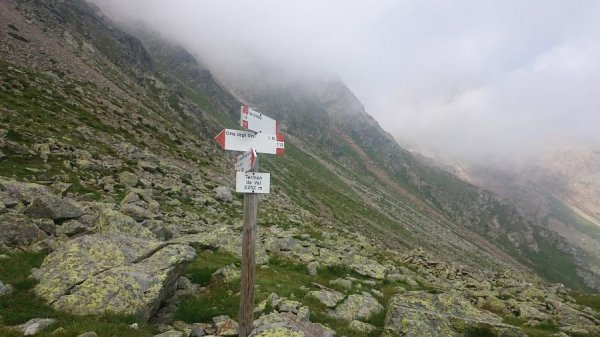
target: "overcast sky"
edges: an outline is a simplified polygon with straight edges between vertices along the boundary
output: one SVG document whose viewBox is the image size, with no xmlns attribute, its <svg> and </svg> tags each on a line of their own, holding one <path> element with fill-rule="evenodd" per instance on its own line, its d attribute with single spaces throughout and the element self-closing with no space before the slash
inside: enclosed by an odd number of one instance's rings
<svg viewBox="0 0 600 337">
<path fill-rule="evenodd" d="M 568 0 L 563 1 L 543 0 L 404 1 L 400 0 L 377 1 L 327 0 L 280 1 L 270 0 L 234 1 L 222 0 L 93 0 L 113 16 L 144 22 L 202 56 L 208 64 L 236 68 L 247 54 L 269 61 L 287 64 L 292 68 L 328 71 L 339 75 L 364 104 L 367 111 L 402 144 L 448 156 L 480 159 L 489 157 L 523 157 L 562 144 L 600 142 L 600 1 Z"/>
</svg>

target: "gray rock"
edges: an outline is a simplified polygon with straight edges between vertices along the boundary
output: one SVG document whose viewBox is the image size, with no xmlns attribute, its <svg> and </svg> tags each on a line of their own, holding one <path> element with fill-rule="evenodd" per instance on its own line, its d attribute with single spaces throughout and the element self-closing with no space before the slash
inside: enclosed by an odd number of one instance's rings
<svg viewBox="0 0 600 337">
<path fill-rule="evenodd" d="M 350 322 L 349 327 L 352 330 L 364 333 L 369 334 L 373 332 L 378 328 L 372 325 L 361 321 L 355 320 L 354 320 Z"/>
<path fill-rule="evenodd" d="M 314 261 L 309 263 L 308 264 L 307 266 L 309 275 L 314 276 L 315 276 L 319 273 L 318 272 L 319 263 Z"/>
<path fill-rule="evenodd" d="M 108 312 L 120 314 L 134 314 L 147 320 L 157 309 L 166 296 L 175 290 L 177 280 L 185 267 L 195 256 L 195 251 L 189 246 L 176 244 L 170 245 L 156 241 L 142 239 L 113 234 L 95 234 L 85 236 L 69 241 L 47 256 L 40 268 L 31 274 L 40 282 L 35 286 L 35 293 L 50 304 L 54 309 L 80 315 L 93 315 Z"/>
<path fill-rule="evenodd" d="M 324 290 L 320 290 L 318 291 L 312 291 L 308 292 L 307 296 L 314 298 L 318 300 L 327 307 L 332 308 L 334 307 L 341 301 L 345 298 L 345 295 L 341 293 L 336 291 Z"/>
<path fill-rule="evenodd" d="M 8 295 L 12 293 L 14 289 L 13 288 L 10 284 L 3 284 L 1 280 L 0 283 L 0 297 L 5 296 L 3 295 Z"/>
<path fill-rule="evenodd" d="M 221 279 L 224 282 L 231 282 L 240 279 L 241 271 L 234 265 L 236 264 L 232 264 L 225 266 L 216 271 L 212 274 L 213 277 Z"/>
<path fill-rule="evenodd" d="M 363 292 L 362 294 L 354 294 L 349 296 L 340 304 L 336 308 L 336 309 L 329 312 L 330 316 L 337 319 L 341 319 L 349 321 L 359 319 L 363 319 L 367 320 L 377 313 L 383 310 L 384 308 L 373 295 L 367 292 Z"/>
<path fill-rule="evenodd" d="M 133 173 L 125 171 L 126 172 L 121 172 L 118 177 L 119 181 L 123 186 L 128 187 L 135 187 L 138 183 L 139 181 L 137 175 Z"/>
<path fill-rule="evenodd" d="M 392 297 L 386 318 L 382 336 L 409 336 L 456 337 L 463 336 L 463 331 L 470 327 L 475 328 L 487 327 L 492 330 L 495 336 L 525 336 L 519 328 L 504 324 L 499 316 L 475 307 L 465 298 L 456 293 L 432 294 L 420 292 L 406 292 Z"/>
<path fill-rule="evenodd" d="M 170 330 L 153 336 L 154 337 L 183 337 L 183 333 L 179 331 L 175 330 Z"/>
<path fill-rule="evenodd" d="M 385 278 L 386 268 L 380 264 L 378 262 L 360 255 L 353 255 L 352 262 L 349 267 L 359 274 L 365 276 L 381 280 Z"/>
<path fill-rule="evenodd" d="M 76 337 L 98 337 L 98 336 L 95 332 L 91 331 L 93 332 L 86 332 L 79 335 Z"/>
<path fill-rule="evenodd" d="M 78 220 L 69 220 L 60 225 L 56 227 L 56 235 L 60 236 L 64 235 L 65 236 L 73 236 L 85 232 L 91 226 Z"/>
<path fill-rule="evenodd" d="M 56 319 L 49 319 L 35 318 L 30 320 L 23 324 L 16 327 L 24 336 L 30 336 L 35 335 L 41 331 L 55 323 L 56 323 Z"/>
<path fill-rule="evenodd" d="M 267 337 L 271 336 L 292 337 L 298 336 L 315 337 L 335 337 L 335 332 L 329 328 L 318 323 L 313 323 L 303 319 L 291 313 L 270 313 L 254 321 L 253 326 L 254 327 L 249 336 L 252 337 Z"/>
<path fill-rule="evenodd" d="M 346 289 L 351 289 L 352 287 L 352 282 L 351 280 L 338 278 L 338 279 L 330 281 L 330 284 L 337 285 Z"/>
<path fill-rule="evenodd" d="M 56 221 L 60 221 L 79 218 L 83 215 L 83 211 L 79 206 L 55 196 L 47 195 L 47 196 L 35 198 L 25 211 L 25 213 L 34 218 L 42 218 L 51 219 Z"/>
<path fill-rule="evenodd" d="M 132 203 L 134 203 L 140 201 L 140 198 L 138 194 L 134 192 L 130 192 L 120 201 L 121 205 Z"/>
<path fill-rule="evenodd" d="M 0 243 L 10 248 L 24 248 L 33 246 L 36 243 L 45 240 L 48 236 L 45 232 L 39 229 L 32 221 L 27 219 L 20 214 L 10 213 L 0 215 Z"/>
<path fill-rule="evenodd" d="M 220 200 L 226 202 L 230 202 L 233 200 L 233 196 L 229 187 L 225 186 L 218 186 L 220 187 L 216 187 L 213 191 L 215 192 L 215 197 Z"/>
<path fill-rule="evenodd" d="M 117 211 L 110 209 L 106 209 L 101 212 L 97 220 L 95 227 L 95 231 L 99 233 L 109 233 L 124 234 L 130 236 L 146 239 L 154 239 L 155 237 L 153 233 L 129 216 Z"/>
<path fill-rule="evenodd" d="M 300 302 L 284 298 L 282 298 L 277 305 L 277 310 L 280 312 L 290 312 L 296 314 L 298 313 L 298 309 L 300 308 L 302 304 Z"/>
<path fill-rule="evenodd" d="M 204 330 L 202 327 L 195 325 L 193 325 L 191 330 L 190 337 L 201 337 L 205 336 Z"/>
<path fill-rule="evenodd" d="M 229 317 L 229 316 L 224 315 L 218 316 L 213 318 L 214 324 L 217 330 L 216 333 L 219 336 L 228 336 L 232 337 L 238 335 L 238 323 Z"/>
<path fill-rule="evenodd" d="M 150 219 L 154 219 L 156 217 L 155 214 L 148 210 L 142 207 L 132 204 L 128 203 L 130 204 L 123 204 L 120 209 L 122 213 L 126 214 L 126 215 L 130 216 L 137 221 L 142 221 Z"/>
</svg>

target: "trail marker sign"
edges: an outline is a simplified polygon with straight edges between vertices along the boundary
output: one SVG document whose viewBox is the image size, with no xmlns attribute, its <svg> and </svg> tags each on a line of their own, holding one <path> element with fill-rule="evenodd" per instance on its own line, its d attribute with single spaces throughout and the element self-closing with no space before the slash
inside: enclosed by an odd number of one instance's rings
<svg viewBox="0 0 600 337">
<path fill-rule="evenodd" d="M 246 151 L 251 148 L 254 148 L 256 152 L 261 153 L 270 154 L 283 155 L 285 146 L 284 137 L 282 134 L 274 134 L 258 133 L 251 131 L 228 129 L 224 129 L 214 138 L 221 146 L 224 150 L 241 151 Z"/>
<path fill-rule="evenodd" d="M 235 166 L 235 171 L 238 172 L 247 172 L 251 171 L 254 166 L 255 163 L 257 158 L 257 154 L 253 147 L 251 149 L 242 154 L 237 157 L 237 160 Z"/>
<path fill-rule="evenodd" d="M 258 133 L 275 134 L 279 134 L 279 126 L 277 121 L 247 106 L 242 106 L 240 116 L 240 126 L 247 129 L 254 131 Z"/>
<path fill-rule="evenodd" d="M 270 173 L 246 172 L 236 172 L 236 192 L 241 193 L 270 193 Z"/>
</svg>

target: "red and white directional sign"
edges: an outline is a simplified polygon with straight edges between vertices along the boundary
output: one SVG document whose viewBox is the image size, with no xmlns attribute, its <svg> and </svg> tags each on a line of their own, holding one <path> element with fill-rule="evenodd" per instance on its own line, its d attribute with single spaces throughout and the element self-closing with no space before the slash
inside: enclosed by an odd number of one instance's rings
<svg viewBox="0 0 600 337">
<path fill-rule="evenodd" d="M 251 148 L 254 148 L 257 153 L 284 155 L 284 136 L 280 134 L 275 134 L 257 133 L 250 131 L 246 131 L 230 129 L 224 129 L 214 138 L 221 146 L 224 150 L 241 151 L 246 151 Z"/>
<path fill-rule="evenodd" d="M 238 172 L 247 172 L 251 170 L 254 166 L 255 160 L 256 162 L 257 154 L 256 152 L 253 148 L 238 156 L 237 159 L 235 166 L 235 171 Z"/>
<path fill-rule="evenodd" d="M 260 133 L 273 134 L 279 134 L 279 127 L 277 121 L 257 111 L 252 109 L 247 106 L 242 106 L 241 109 L 240 125 L 244 128 Z"/>
<path fill-rule="evenodd" d="M 270 173 L 248 172 L 236 172 L 236 192 L 241 193 L 270 193 Z"/>
</svg>

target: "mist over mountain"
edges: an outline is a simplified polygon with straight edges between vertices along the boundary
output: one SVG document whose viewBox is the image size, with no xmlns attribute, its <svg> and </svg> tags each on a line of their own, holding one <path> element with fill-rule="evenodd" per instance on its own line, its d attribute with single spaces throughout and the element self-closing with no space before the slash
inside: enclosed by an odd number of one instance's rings
<svg viewBox="0 0 600 337">
<path fill-rule="evenodd" d="M 351 89 L 374 117 L 402 144 L 412 148 L 470 162 L 509 162 L 520 161 L 565 143 L 577 145 L 600 142 L 596 126 L 600 125 L 599 100 L 594 90 L 600 86 L 600 49 L 596 42 L 600 37 L 600 4 L 594 1 L 582 1 L 575 5 L 567 1 L 495 2 L 382 1 L 362 2 L 332 1 L 306 1 L 290 4 L 279 1 L 255 1 L 251 3 L 194 1 L 180 1 L 174 4 L 161 1 L 129 1 L 95 0 L 101 7 L 120 22 L 143 23 L 184 46 L 209 64 L 214 71 L 230 78 L 245 74 L 259 62 L 282 70 L 288 79 L 312 75 L 337 74 Z"/>
</svg>

